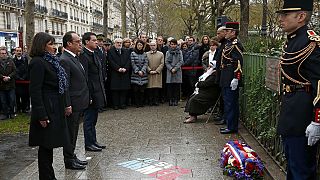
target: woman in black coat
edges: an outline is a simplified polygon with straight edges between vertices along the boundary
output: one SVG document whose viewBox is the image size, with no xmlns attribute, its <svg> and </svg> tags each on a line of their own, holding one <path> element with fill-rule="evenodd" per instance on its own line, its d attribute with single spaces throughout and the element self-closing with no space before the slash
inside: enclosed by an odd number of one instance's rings
<svg viewBox="0 0 320 180">
<path fill-rule="evenodd" d="M 29 66 L 30 84 L 30 93 L 32 110 L 31 117 L 29 137 L 29 146 L 39 146 L 38 157 L 39 179 L 42 180 L 48 180 L 55 179 L 54 170 L 52 166 L 53 160 L 53 148 L 61 147 L 65 146 L 68 142 L 66 121 L 65 118 L 65 99 L 64 92 L 67 85 L 65 70 L 60 66 L 58 58 L 54 55 L 55 39 L 47 33 L 39 32 L 34 36 L 30 52 L 32 59 Z"/>
<path fill-rule="evenodd" d="M 185 112 L 188 112 L 190 116 L 187 120 L 184 121 L 184 123 L 192 123 L 196 121 L 197 120 L 197 116 L 205 113 L 218 99 L 219 93 L 220 93 L 219 89 L 219 85 L 215 82 L 216 79 L 215 72 L 214 68 L 209 68 L 206 73 L 199 77 L 199 81 L 196 84 L 196 89 L 187 102 L 185 109 Z"/>
</svg>

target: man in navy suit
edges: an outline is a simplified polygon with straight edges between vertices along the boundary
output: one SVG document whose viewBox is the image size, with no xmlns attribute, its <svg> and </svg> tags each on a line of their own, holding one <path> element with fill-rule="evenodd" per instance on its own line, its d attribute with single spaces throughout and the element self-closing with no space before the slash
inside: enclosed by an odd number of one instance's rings
<svg viewBox="0 0 320 180">
<path fill-rule="evenodd" d="M 64 35 L 63 40 L 63 46 L 65 50 L 60 57 L 62 66 L 63 66 L 67 75 L 68 83 L 68 87 L 66 91 L 66 105 L 65 112 L 69 133 L 70 140 L 70 144 L 64 147 L 63 152 L 64 156 L 65 168 L 70 169 L 84 169 L 87 162 L 78 159 L 74 152 L 76 145 L 77 138 L 79 126 L 80 117 L 84 110 L 88 107 L 89 103 L 89 97 L 88 80 L 85 71 L 78 58 L 78 54 L 80 53 L 81 49 L 81 41 L 79 36 L 73 31 L 69 31 Z"/>
</svg>

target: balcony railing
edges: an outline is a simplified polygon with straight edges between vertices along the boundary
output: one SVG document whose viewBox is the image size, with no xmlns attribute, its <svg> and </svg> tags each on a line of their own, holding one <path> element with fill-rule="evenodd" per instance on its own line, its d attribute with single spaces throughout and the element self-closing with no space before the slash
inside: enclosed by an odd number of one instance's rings
<svg viewBox="0 0 320 180">
<path fill-rule="evenodd" d="M 103 25 L 98 23 L 93 22 L 92 24 L 92 28 L 98 29 L 103 27 Z"/>
<path fill-rule="evenodd" d="M 103 13 L 100 11 L 95 9 L 93 12 L 94 15 L 99 16 L 103 16 Z"/>
<path fill-rule="evenodd" d="M 0 0 L 0 4 L 9 5 L 7 6 L 12 6 L 20 8 L 24 8 L 25 4 L 25 0 Z"/>
<path fill-rule="evenodd" d="M 48 12 L 47 7 L 39 5 L 40 4 L 36 4 L 35 7 L 35 11 L 41 14 L 47 14 Z"/>
<path fill-rule="evenodd" d="M 60 11 L 56 9 L 51 9 L 51 15 L 57 17 L 65 19 L 68 19 L 68 13 Z"/>
</svg>

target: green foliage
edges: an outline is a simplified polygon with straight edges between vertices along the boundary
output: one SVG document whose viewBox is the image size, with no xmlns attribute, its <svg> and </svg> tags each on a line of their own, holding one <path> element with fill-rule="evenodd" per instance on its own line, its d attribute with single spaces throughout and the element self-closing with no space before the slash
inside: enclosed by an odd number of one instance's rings
<svg viewBox="0 0 320 180">
<path fill-rule="evenodd" d="M 272 93 L 267 90 L 264 86 L 264 74 L 262 69 L 260 68 L 257 73 L 247 79 L 246 78 L 245 86 L 246 90 L 244 94 L 247 103 L 246 103 L 244 111 L 245 111 L 245 118 L 244 120 L 247 127 L 254 130 L 258 133 L 258 139 L 271 139 L 275 137 L 276 133 L 275 127 L 271 125 L 271 120 L 272 116 L 270 115 L 274 109 L 274 102 L 275 97 L 272 96 Z"/>
<path fill-rule="evenodd" d="M 256 36 L 252 36 L 251 34 L 243 43 L 243 47 L 244 47 L 246 52 L 255 53 L 261 53 L 267 55 L 275 56 L 279 56 L 280 55 L 282 46 L 284 41 L 281 39 L 276 39 L 268 37 Z"/>
<path fill-rule="evenodd" d="M 23 114 L 19 114 L 18 116 L 13 119 L 4 120 L 0 120 L 0 134 L 11 134 L 24 133 L 28 133 L 29 130 L 30 116 Z"/>
</svg>

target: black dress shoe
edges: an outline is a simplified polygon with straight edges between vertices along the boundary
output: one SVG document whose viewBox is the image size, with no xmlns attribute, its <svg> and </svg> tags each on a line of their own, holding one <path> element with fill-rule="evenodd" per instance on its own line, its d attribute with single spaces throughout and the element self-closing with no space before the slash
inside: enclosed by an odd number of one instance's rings
<svg viewBox="0 0 320 180">
<path fill-rule="evenodd" d="M 84 160 L 84 161 L 81 160 L 77 158 L 76 160 L 75 158 L 76 163 L 80 164 L 81 165 L 87 165 L 88 163 L 88 162 Z"/>
<path fill-rule="evenodd" d="M 91 146 L 85 146 L 85 150 L 87 151 L 91 151 L 95 152 L 102 151 L 102 148 L 100 148 L 94 145 L 89 145 Z"/>
<path fill-rule="evenodd" d="M 78 170 L 82 170 L 86 168 L 86 166 L 84 165 L 82 165 L 76 162 L 78 161 L 75 160 L 69 160 L 65 162 L 65 168 L 67 169 Z"/>
<path fill-rule="evenodd" d="M 224 129 L 226 130 L 221 130 L 220 133 L 223 134 L 232 134 L 238 132 L 234 130 Z"/>
<path fill-rule="evenodd" d="M 220 128 L 220 131 L 228 129 L 226 128 L 228 127 L 224 127 Z"/>
<path fill-rule="evenodd" d="M 226 124 L 226 121 L 224 120 L 220 120 L 222 121 L 218 121 L 213 124 L 217 125 L 222 125 Z"/>
<path fill-rule="evenodd" d="M 107 147 L 104 145 L 102 145 L 97 142 L 94 144 L 94 145 L 99 148 L 104 149 Z"/>
</svg>

